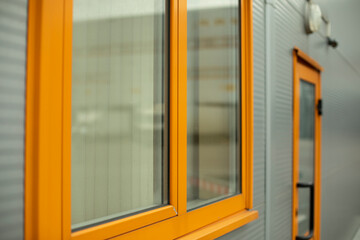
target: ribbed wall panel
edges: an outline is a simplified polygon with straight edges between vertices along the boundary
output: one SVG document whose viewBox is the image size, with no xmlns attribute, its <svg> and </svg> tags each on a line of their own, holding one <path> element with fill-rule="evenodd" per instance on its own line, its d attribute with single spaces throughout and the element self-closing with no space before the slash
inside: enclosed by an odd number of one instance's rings
<svg viewBox="0 0 360 240">
<path fill-rule="evenodd" d="M 27 1 L 13 0 L 2 0 L 0 3 L 0 239 L 23 239 L 24 211 L 24 124 L 25 102 L 25 84 L 26 50 L 27 20 Z"/>
<path fill-rule="evenodd" d="M 324 114 L 322 118 L 322 166 L 321 239 L 332 240 L 351 240 L 360 224 L 360 173 L 360 147 L 360 74 L 341 52 L 341 47 L 335 49 L 327 47 L 324 36 L 325 30 L 323 25 L 319 33 L 307 35 L 304 29 L 304 8 L 305 0 L 276 0 L 274 7 L 274 28 L 271 29 L 274 43 L 272 54 L 271 87 L 271 145 L 271 188 L 271 201 L 269 206 L 265 202 L 265 139 L 266 135 L 265 68 L 265 23 L 264 0 L 253 0 L 254 64 L 254 209 L 259 211 L 259 219 L 219 238 L 224 239 L 260 240 L 265 239 L 265 208 L 270 207 L 270 236 L 266 239 L 277 240 L 289 240 L 291 235 L 292 181 L 292 92 L 293 87 L 292 50 L 296 45 L 320 63 L 325 69 L 322 75 L 322 94 L 324 102 Z M 23 239 L 23 214 L 24 148 L 25 71 L 26 59 L 26 42 L 27 0 L 1 0 L 0 5 L 0 239 Z"/>
<path fill-rule="evenodd" d="M 254 208 L 252 209 L 259 211 L 259 218 L 255 221 L 219 238 L 220 239 L 229 239 L 233 240 L 237 239 L 248 240 L 260 240 L 264 239 L 265 229 L 265 40 L 264 4 L 262 0 L 253 0 L 253 17 L 254 61 L 254 161 L 254 197 Z"/>
<path fill-rule="evenodd" d="M 323 37 L 318 34 L 311 37 L 311 54 L 324 68 L 322 75 L 322 96 L 324 103 L 324 113 L 322 121 L 322 160 L 321 229 L 322 239 L 333 240 L 341 239 L 346 240 L 352 240 L 357 230 L 360 226 L 360 176 L 359 172 L 360 166 L 360 113 L 359 109 L 360 103 L 360 73 L 352 67 L 342 53 L 340 48 L 336 50 L 329 48 L 325 45 Z"/>
<path fill-rule="evenodd" d="M 360 140 L 360 113 L 359 109 L 360 97 L 360 76 L 345 57 L 341 53 L 341 49 L 335 49 L 327 47 L 325 37 L 326 29 L 323 23 L 319 32 L 309 35 L 304 32 L 304 7 L 305 1 L 299 0 L 277 0 L 274 8 L 275 12 L 275 28 L 270 30 L 274 32 L 275 50 L 271 60 L 275 63 L 271 78 L 273 89 L 272 93 L 271 118 L 271 129 L 272 133 L 271 140 L 271 178 L 270 233 L 269 240 L 289 240 L 291 235 L 292 184 L 292 107 L 293 99 L 292 94 L 293 88 L 292 83 L 293 77 L 292 47 L 297 46 L 321 64 L 325 69 L 322 75 L 322 92 L 324 103 L 324 115 L 322 119 L 322 170 L 321 239 L 332 240 L 338 239 L 351 240 L 360 224 L 360 190 L 359 186 L 360 176 L 355 169 L 360 169 L 360 152 L 359 148 Z"/>
<path fill-rule="evenodd" d="M 360 103 L 360 77 L 338 50 L 329 49 L 326 44 L 325 36 L 326 28 L 322 25 L 319 32 L 311 35 L 306 34 L 304 28 L 304 13 L 305 1 L 299 0 L 293 1 L 277 0 L 274 7 L 274 28 L 270 30 L 274 39 L 274 49 L 271 58 L 273 63 L 270 77 L 272 86 L 271 95 L 271 185 L 270 189 L 271 197 L 270 207 L 270 236 L 266 239 L 277 240 L 286 240 L 291 238 L 292 184 L 292 128 L 293 76 L 292 49 L 296 45 L 324 66 L 325 70 L 322 76 L 322 88 L 324 103 L 322 153 L 322 239 L 350 239 L 360 224 L 359 188 L 360 176 L 355 169 L 360 169 L 359 156 L 360 120 L 360 111 L 355 110 Z M 264 12 L 258 10 L 258 6 L 265 7 L 255 0 L 254 5 L 254 94 L 255 137 L 254 156 L 254 177 L 255 181 L 254 192 L 255 209 L 261 209 L 259 202 L 258 187 L 263 191 L 264 185 L 258 184 L 264 181 L 263 168 L 259 163 L 265 159 L 264 155 L 258 154 L 259 150 L 264 151 L 256 141 L 264 137 L 266 133 L 255 129 L 259 126 L 263 126 L 260 119 L 265 110 L 257 105 L 263 101 L 265 93 L 263 84 L 265 78 L 263 65 L 259 72 L 259 64 L 265 64 L 263 48 L 264 44 L 259 38 L 264 38 Z M 260 210 L 260 219 L 222 237 L 221 239 L 265 239 L 263 232 L 265 225 L 263 219 L 264 213 Z M 263 175 L 258 180 L 260 171 Z"/>
<path fill-rule="evenodd" d="M 298 12 L 293 5 L 286 1 L 277 1 L 275 7 L 274 26 L 275 48 L 274 55 L 270 58 L 274 61 L 271 79 L 272 85 L 271 108 L 271 170 L 271 191 L 270 215 L 271 219 L 270 223 L 270 239 L 283 240 L 291 239 L 292 184 L 292 106 L 293 65 L 292 60 L 292 50 L 295 45 L 303 49 L 308 49 L 307 38 L 303 29 L 302 17 Z"/>
<path fill-rule="evenodd" d="M 285 0 L 287 1 L 291 4 L 293 4 L 300 13 L 303 13 L 304 11 L 306 1 L 304 0 Z M 275 0 L 279 2 L 284 1 L 282 0 Z"/>
<path fill-rule="evenodd" d="M 217 239 L 226 240 L 263 240 L 264 238 L 265 224 L 265 217 L 264 219 L 265 211 L 264 213 L 265 208 L 263 204 L 262 206 L 257 206 L 256 209 L 259 213 L 259 218 L 256 220 L 246 225 L 219 238 Z"/>
</svg>

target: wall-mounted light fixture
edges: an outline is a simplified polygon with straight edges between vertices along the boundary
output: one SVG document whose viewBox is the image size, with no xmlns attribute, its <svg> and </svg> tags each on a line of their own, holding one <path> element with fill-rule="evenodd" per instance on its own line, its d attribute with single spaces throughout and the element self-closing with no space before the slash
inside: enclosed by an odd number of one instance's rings
<svg viewBox="0 0 360 240">
<path fill-rule="evenodd" d="M 326 16 L 322 15 L 322 19 L 326 24 L 327 28 L 326 33 L 327 40 L 327 44 L 332 47 L 335 48 L 338 46 L 338 42 L 333 38 L 329 37 L 331 36 L 331 24 L 329 20 Z"/>
<path fill-rule="evenodd" d="M 338 42 L 333 38 L 329 37 L 331 36 L 331 24 L 329 20 L 321 11 L 320 6 L 312 2 L 312 0 L 307 0 L 306 6 L 305 9 L 305 29 L 308 34 L 310 34 L 319 30 L 322 21 L 326 22 L 326 34 L 327 44 L 332 47 L 335 48 L 338 46 Z"/>
<path fill-rule="evenodd" d="M 305 28 L 307 33 L 309 34 L 315 32 L 319 30 L 321 24 L 322 16 L 321 10 L 319 5 L 315 4 L 311 1 L 307 1 L 305 11 Z"/>
<path fill-rule="evenodd" d="M 329 37 L 327 37 L 327 39 L 328 45 L 329 45 L 334 48 L 336 48 L 338 46 L 338 42 L 336 40 Z"/>
</svg>

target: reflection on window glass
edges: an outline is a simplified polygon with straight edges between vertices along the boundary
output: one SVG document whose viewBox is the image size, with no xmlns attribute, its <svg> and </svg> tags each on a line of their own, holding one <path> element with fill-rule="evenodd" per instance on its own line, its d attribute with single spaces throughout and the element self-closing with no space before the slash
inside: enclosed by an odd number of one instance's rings
<svg viewBox="0 0 360 240">
<path fill-rule="evenodd" d="M 167 203 L 167 162 L 165 133 L 167 120 L 165 101 L 166 77 L 166 42 L 165 0 L 123 0 L 119 1 L 107 0 L 74 0 L 73 17 L 73 62 L 72 85 L 72 228 L 76 229 L 96 224 Z"/>
<path fill-rule="evenodd" d="M 239 113 L 240 95 L 239 87 L 240 83 L 239 56 L 239 5 L 237 0 L 193 0 L 188 2 L 188 45 L 187 104 L 188 118 L 187 123 L 188 133 L 187 157 L 188 175 L 187 183 L 188 209 L 192 209 L 240 192 L 240 170 L 239 127 L 240 117 Z"/>
<path fill-rule="evenodd" d="M 306 183 L 314 183 L 314 155 L 315 143 L 314 138 L 315 134 L 314 130 L 315 124 L 315 85 L 312 84 L 302 80 L 300 82 L 300 129 L 299 152 L 299 182 Z M 299 188 L 298 191 L 299 199 L 298 226 L 298 236 L 304 236 L 309 232 L 310 228 L 310 202 L 312 201 L 310 198 L 310 190 L 307 188 Z"/>
</svg>

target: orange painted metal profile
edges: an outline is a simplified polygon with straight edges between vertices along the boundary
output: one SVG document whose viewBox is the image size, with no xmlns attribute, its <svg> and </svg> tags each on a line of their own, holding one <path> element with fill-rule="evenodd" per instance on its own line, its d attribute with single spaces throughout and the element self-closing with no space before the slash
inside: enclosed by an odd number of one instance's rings
<svg viewBox="0 0 360 240">
<path fill-rule="evenodd" d="M 170 2 L 177 6 L 178 13 L 172 12 L 178 18 L 173 18 L 174 22 L 172 24 L 177 24 L 177 32 L 173 34 L 177 39 L 177 55 L 178 57 L 177 66 L 170 66 L 177 69 L 177 93 L 178 99 L 177 99 L 178 125 L 178 143 L 177 148 L 178 156 L 177 160 L 178 164 L 178 212 L 179 216 L 186 214 L 187 210 L 187 135 L 187 1 L 178 0 L 174 0 Z M 173 47 L 171 51 L 176 50 Z M 170 28 L 170 32 L 174 31 Z"/>
<path fill-rule="evenodd" d="M 63 30 L 64 16 L 64 5 L 62 1 L 40 0 L 29 1 L 27 54 L 26 87 L 25 157 L 25 239 L 63 239 L 62 230 L 62 153 L 62 128 L 63 70 L 63 44 L 64 34 Z"/>
<path fill-rule="evenodd" d="M 300 50 L 299 48 L 295 47 L 293 51 L 293 69 L 294 73 L 293 86 L 293 193 L 292 224 L 292 239 L 295 240 L 298 230 L 298 223 L 297 214 L 299 202 L 298 201 L 298 190 L 296 186 L 299 180 L 299 146 L 300 114 L 300 79 L 311 83 L 315 85 L 315 101 L 318 102 L 321 98 L 321 76 L 320 74 L 323 69 L 320 64 Z M 321 117 L 316 110 L 315 117 L 315 153 L 314 176 L 314 187 L 315 191 L 314 196 L 314 233 L 313 240 L 320 240 L 320 216 L 321 174 Z"/>
<path fill-rule="evenodd" d="M 72 86 L 72 33 L 73 17 L 72 13 L 73 1 L 69 0 L 64 2 L 64 35 L 63 46 L 64 50 L 63 61 L 63 77 L 62 84 L 63 82 L 62 109 L 62 151 L 63 155 L 62 156 L 62 227 L 63 239 L 71 239 L 71 122 L 71 118 Z"/>
<path fill-rule="evenodd" d="M 252 5 L 252 1 L 247 0 L 245 1 L 241 1 L 240 9 L 241 25 L 241 64 L 239 67 L 241 70 L 241 116 L 242 144 L 241 148 L 242 152 L 242 172 L 243 176 L 242 183 L 243 194 L 245 195 L 245 209 L 253 209 L 253 130 L 253 86 L 253 38 Z"/>
<path fill-rule="evenodd" d="M 186 163 L 187 127 L 187 2 L 183 0 L 170 0 L 170 82 L 169 86 L 170 110 L 170 139 L 170 168 L 169 172 L 170 178 L 169 205 L 139 214 L 75 232 L 71 231 L 71 99 L 72 55 L 72 0 L 60 0 L 55 2 L 50 0 L 34 0 L 29 2 L 28 49 L 26 111 L 25 194 L 25 239 L 106 239 L 115 237 L 119 239 L 170 239 L 195 237 L 201 239 L 215 238 L 258 218 L 258 211 L 248 211 L 252 208 L 253 182 L 253 84 L 252 21 L 252 0 L 240 0 L 241 32 L 241 118 L 242 139 L 241 144 L 242 193 L 226 199 L 192 211 L 187 211 L 187 167 Z"/>
<path fill-rule="evenodd" d="M 221 220 L 202 228 L 188 234 L 177 239 L 180 240 L 191 240 L 196 239 L 200 240 L 204 239 L 214 239 L 219 237 L 231 231 L 232 230 L 242 226 L 250 222 L 255 220 L 257 217 L 257 215 L 245 210 L 238 213 L 225 218 Z"/>
<path fill-rule="evenodd" d="M 296 55 L 297 58 L 300 59 L 301 59 L 309 64 L 310 66 L 318 71 L 322 72 L 323 71 L 323 67 L 312 58 L 309 56 L 304 52 L 297 47 L 294 47 L 294 50 L 293 50 Z"/>
</svg>

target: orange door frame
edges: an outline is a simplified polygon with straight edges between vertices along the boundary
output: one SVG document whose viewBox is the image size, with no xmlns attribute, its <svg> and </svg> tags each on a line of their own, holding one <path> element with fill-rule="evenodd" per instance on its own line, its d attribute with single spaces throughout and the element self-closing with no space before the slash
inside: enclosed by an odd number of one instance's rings
<svg viewBox="0 0 360 240">
<path fill-rule="evenodd" d="M 299 180 L 299 142 L 300 112 L 300 78 L 315 85 L 315 101 L 318 102 L 321 98 L 321 78 L 320 73 L 324 70 L 318 63 L 303 52 L 299 48 L 295 47 L 293 51 L 293 69 L 294 73 L 293 86 L 293 193 L 292 226 L 292 239 L 295 240 L 298 230 L 297 212 L 298 210 L 298 189 L 296 185 Z M 321 166 L 321 116 L 315 108 L 315 153 L 314 176 L 314 233 L 312 240 L 320 240 L 320 191 L 321 186 L 320 182 Z"/>
</svg>

